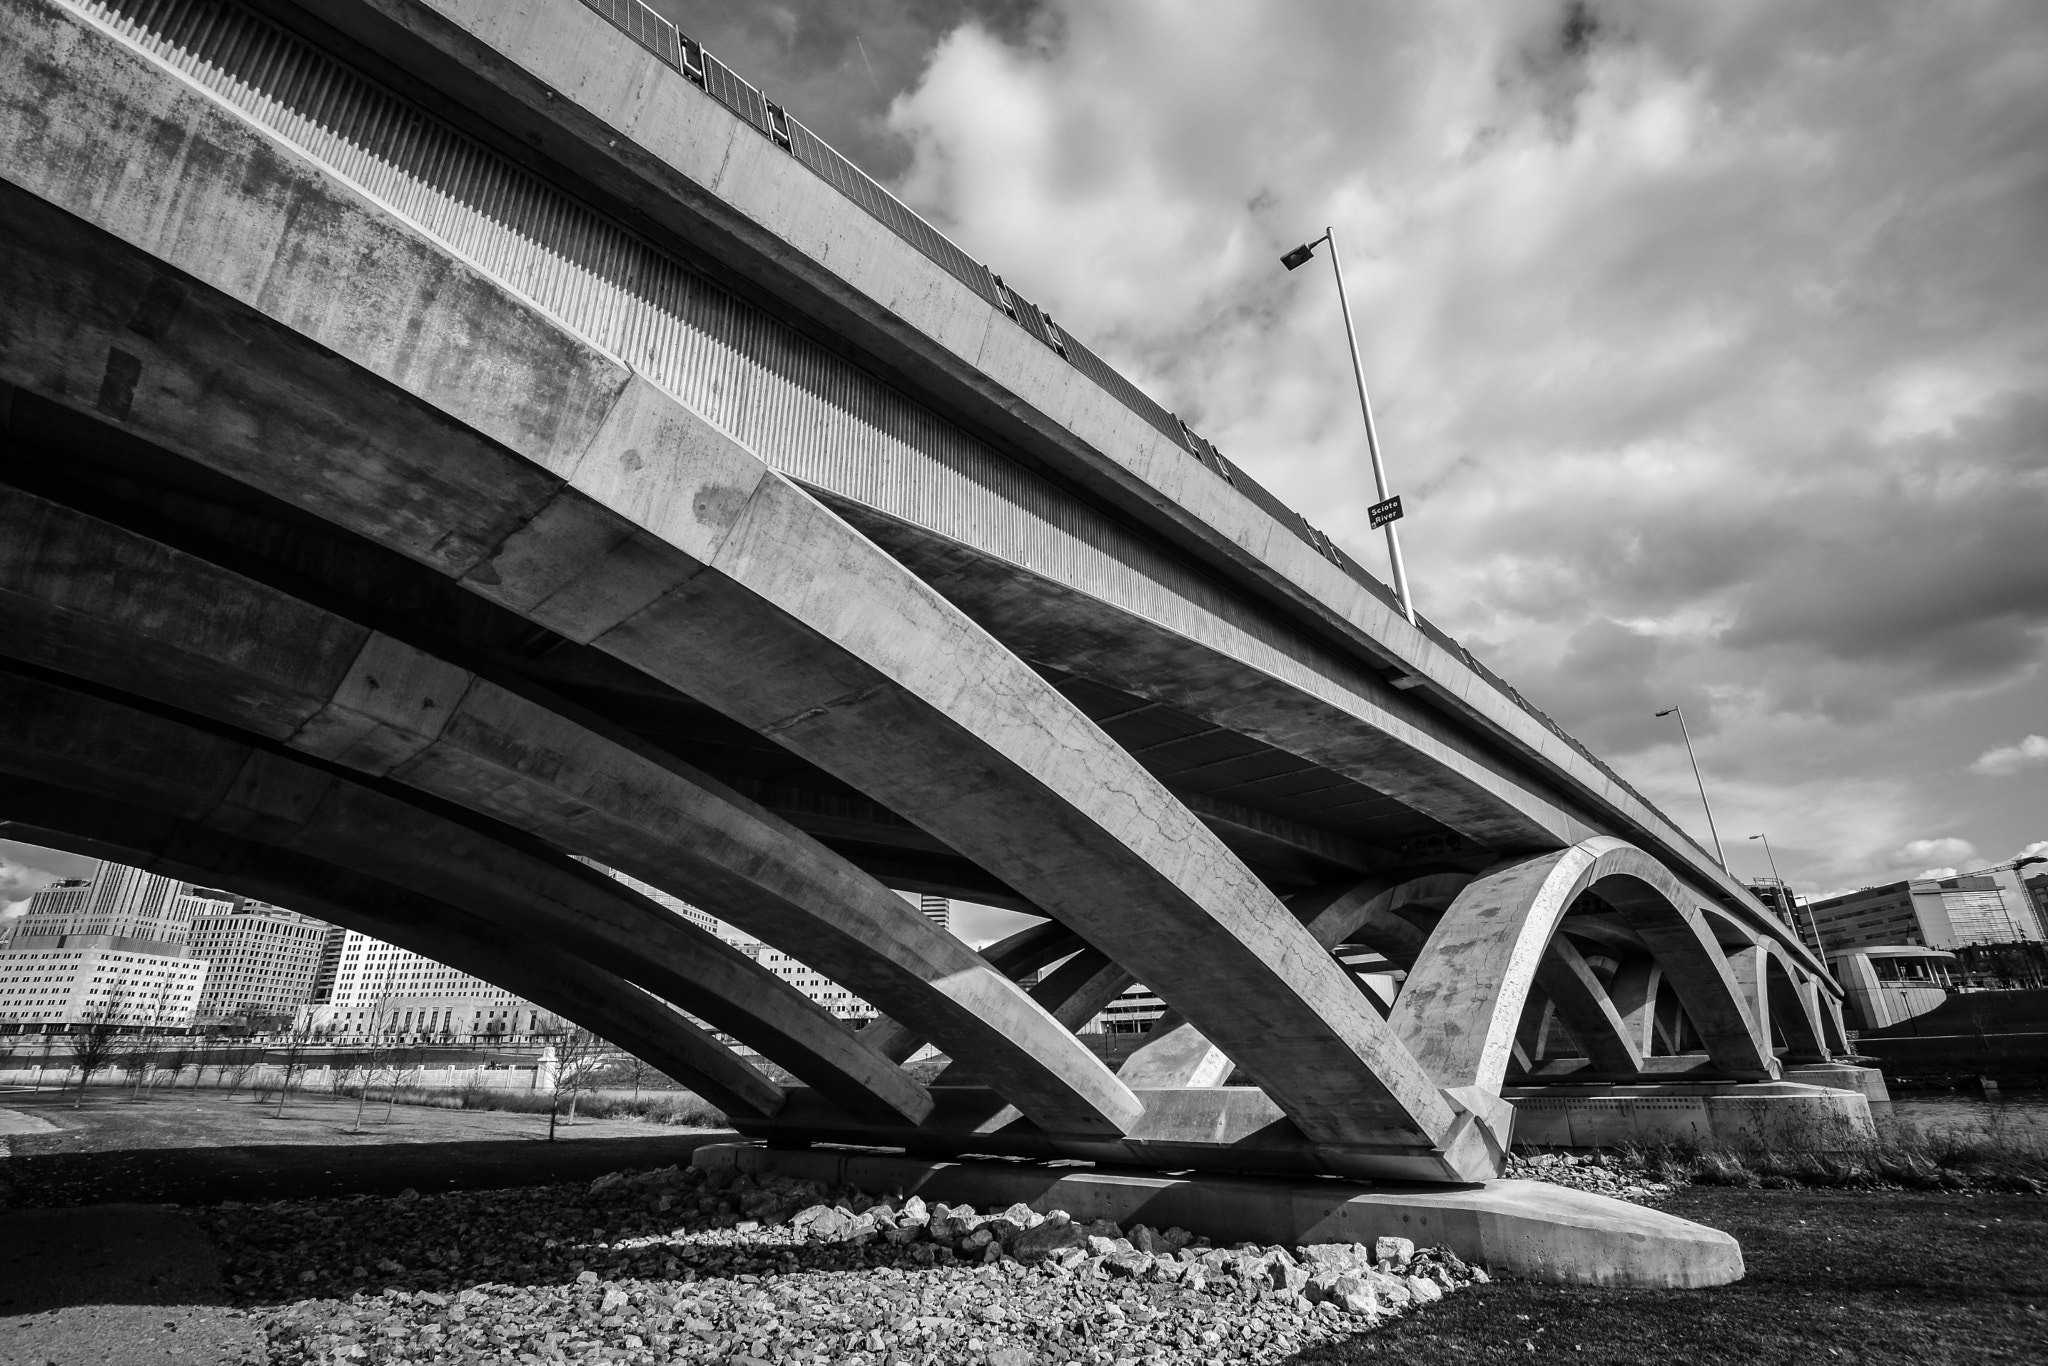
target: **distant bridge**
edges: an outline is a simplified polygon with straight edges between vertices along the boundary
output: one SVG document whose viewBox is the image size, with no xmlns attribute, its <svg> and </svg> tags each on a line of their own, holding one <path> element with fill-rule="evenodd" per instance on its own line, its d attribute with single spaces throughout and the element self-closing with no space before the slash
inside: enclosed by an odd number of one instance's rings
<svg viewBox="0 0 2048 1366">
<path fill-rule="evenodd" d="M 1382 585 L 1248 475 L 712 57 L 632 0 L 0 0 L 0 415 L 0 813 L 15 834 L 274 899 L 440 958 L 578 1020 L 698 1088 L 748 1133 L 1186 1166 L 1459 1179 L 1497 1174 L 1515 1111 L 1547 1086 L 1760 1082 L 1844 1051 L 1838 989 L 1792 933 L 1640 796 L 1432 625 L 1406 622 Z M 782 948 L 876 1005 L 886 1018 L 856 1033 L 752 961 L 571 856 L 625 870 Z M 1044 922 L 977 954 L 891 890 L 935 891 L 1035 913 Z M 1114 1073 L 1073 1032 L 1135 980 L 1172 1009 Z M 1336 955 L 1364 945 L 1407 974 L 1390 1006 L 1363 988 Z M 956 1061 L 930 1086 L 900 1065 L 927 1041 Z M 735 1036 L 803 1082 L 783 1086 L 712 1033 Z"/>
</svg>

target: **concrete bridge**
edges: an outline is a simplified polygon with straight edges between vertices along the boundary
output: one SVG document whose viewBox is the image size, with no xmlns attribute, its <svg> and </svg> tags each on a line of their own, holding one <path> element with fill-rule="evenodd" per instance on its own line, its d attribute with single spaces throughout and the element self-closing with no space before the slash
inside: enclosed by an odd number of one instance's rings
<svg viewBox="0 0 2048 1366">
<path fill-rule="evenodd" d="M 1783 1079 L 1844 1052 L 1838 988 L 1788 930 L 1642 797 L 1232 463 L 728 69 L 633 0 L 0 0 L 0 813 L 14 834 L 268 897 L 430 954 L 579 1020 L 701 1090 L 752 1135 L 1221 1169 L 1465 1180 L 1497 1176 L 1513 1132 L 1565 1143 L 1717 1118 L 1722 1102 L 1855 1118 L 1862 1100 Z M 578 859 L 622 869 L 756 934 L 874 1002 L 887 1018 L 854 1032 L 758 965 Z M 930 924 L 891 889 L 937 891 L 1034 913 L 1042 923 L 979 953 Z M 1171 1005 L 1143 1048 L 1113 1072 L 1073 1032 L 1134 980 Z M 1365 946 L 1406 974 L 1391 1003 L 1363 988 L 1337 955 Z M 926 1041 L 956 1061 L 930 1086 L 900 1065 Z M 720 1030 L 798 1079 L 790 1086 L 724 1046 Z"/>
</svg>

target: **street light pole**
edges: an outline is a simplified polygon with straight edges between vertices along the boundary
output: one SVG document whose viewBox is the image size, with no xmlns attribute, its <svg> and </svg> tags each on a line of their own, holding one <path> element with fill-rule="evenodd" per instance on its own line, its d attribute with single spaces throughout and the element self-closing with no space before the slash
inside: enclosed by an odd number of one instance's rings
<svg viewBox="0 0 2048 1366">
<path fill-rule="evenodd" d="M 1774 855 L 1766 835 L 1760 833 L 1747 838 L 1761 841 L 1766 849 L 1767 857 L 1779 890 L 1779 899 L 1796 933 L 1797 904 L 1776 865 Z M 1810 928 L 1814 937 L 1816 954 L 1824 955 L 1825 951 L 1817 923 L 1809 904 L 1806 908 Z"/>
<path fill-rule="evenodd" d="M 1681 730 L 1705 811 L 1718 862 L 1726 873 L 1727 865 L 1704 786 L 1681 707 L 1675 706 L 1656 713 L 1657 718 L 1676 714 L 1681 723 Z"/>
<path fill-rule="evenodd" d="M 1327 227 L 1323 236 L 1283 256 L 1283 263 L 1290 271 L 1309 260 L 1316 245 L 1328 243 L 1365 430 L 1378 503 L 1385 503 L 1390 496 L 1383 458 L 1368 392 L 1333 228 Z M 1417 622 L 1395 520 L 1389 520 L 1384 526 L 1395 590 L 1403 615 L 1412 625 Z"/>
</svg>

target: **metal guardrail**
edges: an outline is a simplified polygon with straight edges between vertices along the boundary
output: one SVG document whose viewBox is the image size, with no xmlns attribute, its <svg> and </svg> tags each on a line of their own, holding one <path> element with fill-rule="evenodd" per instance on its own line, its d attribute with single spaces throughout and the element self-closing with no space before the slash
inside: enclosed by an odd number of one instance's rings
<svg viewBox="0 0 2048 1366">
<path fill-rule="evenodd" d="M 1178 444 L 1389 607 L 1400 610 L 1394 592 L 1305 519 L 1057 324 L 1038 308 L 752 85 L 639 0 L 580 0 L 585 5 L 785 150 L 814 174 L 971 289 L 1161 433 Z M 1657 809 L 1615 771 L 1433 623 L 1418 614 L 1417 626 L 1649 811 Z M 1678 831 L 1709 862 L 1705 849 Z"/>
</svg>

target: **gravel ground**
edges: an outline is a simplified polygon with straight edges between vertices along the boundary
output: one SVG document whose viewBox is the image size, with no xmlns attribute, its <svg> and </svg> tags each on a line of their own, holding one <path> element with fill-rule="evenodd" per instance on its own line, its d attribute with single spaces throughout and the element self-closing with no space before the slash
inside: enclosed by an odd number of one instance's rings
<svg viewBox="0 0 2048 1366">
<path fill-rule="evenodd" d="M 227 1206 L 204 1212 L 234 1292 L 265 1330 L 274 1363 L 443 1362 L 833 1362 L 856 1366 L 1067 1363 L 1269 1362 L 1364 1331 L 1486 1277 L 1446 1252 L 1387 1238 L 1378 1247 L 1214 1248 L 1179 1231 L 1075 1224 L 1057 1211 L 1041 1217 L 1020 1206 L 996 1213 L 891 1201 L 805 1183 L 671 1169 L 539 1189 Z"/>
<path fill-rule="evenodd" d="M 1512 1154 L 1503 1177 L 1511 1179 L 1535 1179 L 1645 1205 L 1656 1204 L 1671 1196 L 1676 1187 L 1618 1159 L 1601 1153 L 1587 1155 L 1554 1153 L 1525 1154 Z"/>
</svg>

